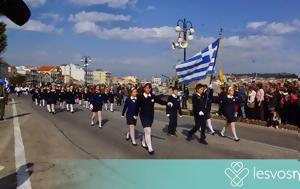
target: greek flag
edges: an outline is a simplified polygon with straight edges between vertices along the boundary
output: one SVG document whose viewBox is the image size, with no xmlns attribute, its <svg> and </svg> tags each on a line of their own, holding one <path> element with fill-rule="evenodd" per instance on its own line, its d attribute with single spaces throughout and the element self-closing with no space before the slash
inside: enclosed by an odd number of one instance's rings
<svg viewBox="0 0 300 189">
<path fill-rule="evenodd" d="M 6 77 L 4 80 L 5 88 L 8 94 L 9 92 L 10 94 L 10 85 L 8 80 L 7 79 Z"/>
<path fill-rule="evenodd" d="M 176 67 L 177 76 L 179 80 L 179 82 L 183 83 L 187 83 L 198 80 L 204 79 L 207 75 L 212 74 L 214 70 L 213 70 L 215 62 L 216 56 L 217 58 L 217 53 L 219 42 L 219 40 L 217 40 L 211 44 L 203 50 L 198 53 L 189 59 L 183 62 L 179 63 Z"/>
</svg>

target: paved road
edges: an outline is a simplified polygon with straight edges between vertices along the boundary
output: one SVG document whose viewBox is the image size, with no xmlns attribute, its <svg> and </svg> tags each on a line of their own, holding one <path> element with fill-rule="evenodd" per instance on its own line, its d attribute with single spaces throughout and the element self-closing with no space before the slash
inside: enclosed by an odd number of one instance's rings
<svg viewBox="0 0 300 189">
<path fill-rule="evenodd" d="M 16 188 L 17 184 L 24 183 L 26 179 L 16 181 L 16 164 L 22 162 L 25 164 L 27 169 L 17 166 L 18 172 L 25 172 L 30 177 L 31 187 L 35 189 L 44 188 L 66 188 L 65 185 L 58 181 L 54 182 L 50 178 L 62 176 L 67 177 L 73 176 L 66 173 L 66 169 L 59 166 L 63 160 L 116 159 L 203 159 L 237 159 L 242 158 L 250 159 L 254 158 L 291 159 L 299 159 L 299 135 L 295 132 L 283 130 L 279 130 L 244 124 L 238 124 L 237 132 L 241 140 L 238 144 L 230 138 L 222 138 L 216 135 L 207 137 L 208 146 L 202 145 L 198 142 L 198 138 L 190 142 L 185 141 L 185 132 L 193 126 L 193 117 L 185 116 L 179 119 L 178 137 L 168 137 L 165 132 L 167 123 L 167 119 L 163 112 L 156 112 L 153 128 L 153 143 L 156 153 L 154 156 L 149 156 L 147 152 L 139 146 L 134 148 L 130 143 L 125 141 L 126 124 L 124 119 L 118 110 L 113 113 L 109 112 L 103 112 L 103 116 L 104 128 L 90 127 L 89 124 L 90 111 L 79 107 L 74 114 L 63 111 L 59 112 L 55 115 L 49 114 L 46 109 L 34 105 L 29 97 L 25 97 L 15 98 L 15 103 L 10 103 L 7 107 L 6 120 L 0 123 L 0 170 L 2 165 L 4 168 L 0 173 L 0 189 Z M 214 119 L 213 124 L 216 130 L 220 130 L 226 122 Z M 140 123 L 137 124 L 137 137 L 140 137 L 142 129 Z M 20 160 L 19 156 L 22 157 L 22 150 L 25 161 Z M 20 127 L 20 136 L 16 133 Z M 19 147 L 21 142 L 24 148 Z M 13 107 L 17 109 L 13 113 Z M 231 136 L 230 131 L 227 136 Z"/>
</svg>

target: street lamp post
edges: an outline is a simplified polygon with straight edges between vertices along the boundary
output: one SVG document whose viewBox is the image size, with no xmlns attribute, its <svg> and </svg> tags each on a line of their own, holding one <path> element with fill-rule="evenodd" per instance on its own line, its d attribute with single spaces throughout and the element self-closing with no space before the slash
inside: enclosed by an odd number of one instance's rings
<svg viewBox="0 0 300 189">
<path fill-rule="evenodd" d="M 84 76 L 85 82 L 85 86 L 89 85 L 88 84 L 87 79 L 88 79 L 87 74 L 88 76 L 88 66 L 90 62 L 91 64 L 92 60 L 89 56 L 83 56 L 81 60 L 81 61 L 84 65 L 85 73 L 85 78 Z"/>
<path fill-rule="evenodd" d="M 184 50 L 184 61 L 186 61 L 186 49 L 188 46 L 188 41 L 190 41 L 194 39 L 193 33 L 194 35 L 195 31 L 193 27 L 192 22 L 187 20 L 184 18 L 185 19 L 180 19 L 177 21 L 177 25 L 175 29 L 175 30 L 178 34 L 178 36 L 177 41 L 172 43 L 172 48 L 174 49 L 179 48 Z"/>
<path fill-rule="evenodd" d="M 185 50 L 184 51 L 184 61 L 186 61 L 186 50 L 190 40 L 191 42 L 194 38 L 193 34 L 195 33 L 192 22 L 184 18 L 185 19 L 180 19 L 177 21 L 177 25 L 175 29 L 175 30 L 178 34 L 178 36 L 177 41 L 172 43 L 172 48 L 175 49 L 177 48 Z M 183 107 L 181 108 L 185 109 L 187 108 L 186 103 L 188 97 L 184 97 L 183 100 Z M 185 84 L 183 87 L 183 91 L 185 91 Z"/>
</svg>

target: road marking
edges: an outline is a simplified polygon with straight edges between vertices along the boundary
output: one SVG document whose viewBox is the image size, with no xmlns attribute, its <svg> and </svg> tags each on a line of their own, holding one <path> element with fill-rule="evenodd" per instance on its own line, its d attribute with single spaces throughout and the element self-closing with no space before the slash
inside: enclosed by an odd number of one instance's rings
<svg viewBox="0 0 300 189">
<path fill-rule="evenodd" d="M 15 159 L 17 174 L 17 189 L 32 189 L 30 179 L 30 177 L 27 171 L 26 172 L 27 167 L 27 163 L 25 155 L 25 151 L 20 129 L 19 120 L 17 116 L 18 115 L 17 112 L 15 102 L 13 98 L 12 101 L 12 107 L 14 119 L 13 117 L 14 132 L 15 150 Z M 25 166 L 25 170 L 24 168 Z"/>
<path fill-rule="evenodd" d="M 0 165 L 0 171 L 2 171 L 5 167 Z"/>
</svg>

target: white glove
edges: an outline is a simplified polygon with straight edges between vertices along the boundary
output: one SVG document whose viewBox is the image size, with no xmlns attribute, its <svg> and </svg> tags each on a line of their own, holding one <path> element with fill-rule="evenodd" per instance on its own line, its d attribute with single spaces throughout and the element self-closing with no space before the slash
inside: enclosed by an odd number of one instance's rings
<svg viewBox="0 0 300 189">
<path fill-rule="evenodd" d="M 124 118 L 124 115 L 121 115 L 122 118 Z"/>
<path fill-rule="evenodd" d="M 173 103 L 169 102 L 168 101 L 167 106 L 172 107 L 173 107 Z"/>
<path fill-rule="evenodd" d="M 199 113 L 200 116 L 204 116 L 204 114 L 201 110 Z"/>
<path fill-rule="evenodd" d="M 133 116 L 133 117 L 136 121 L 137 117 L 137 116 Z"/>
<path fill-rule="evenodd" d="M 90 110 L 94 109 L 93 108 L 93 105 L 91 103 L 90 105 Z"/>
<path fill-rule="evenodd" d="M 166 114 L 167 117 L 171 116 L 169 115 L 171 114 Z"/>
<path fill-rule="evenodd" d="M 182 118 L 184 116 L 181 115 L 178 117 Z"/>
<path fill-rule="evenodd" d="M 211 83 L 209 86 L 210 90 L 211 89 L 213 88 Z"/>
</svg>

